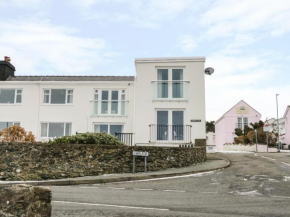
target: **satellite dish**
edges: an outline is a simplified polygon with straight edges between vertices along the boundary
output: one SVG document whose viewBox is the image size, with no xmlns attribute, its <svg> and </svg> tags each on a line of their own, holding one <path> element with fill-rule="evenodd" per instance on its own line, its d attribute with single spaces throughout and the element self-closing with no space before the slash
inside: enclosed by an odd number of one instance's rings
<svg viewBox="0 0 290 217">
<path fill-rule="evenodd" d="M 214 73 L 214 69 L 210 67 L 209 67 L 205 69 L 205 74 L 210 75 Z"/>
</svg>

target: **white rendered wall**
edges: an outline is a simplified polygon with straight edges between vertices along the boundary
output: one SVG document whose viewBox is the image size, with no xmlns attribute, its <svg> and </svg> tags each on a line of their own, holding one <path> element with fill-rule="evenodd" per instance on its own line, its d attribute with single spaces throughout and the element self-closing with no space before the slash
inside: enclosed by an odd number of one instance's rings
<svg viewBox="0 0 290 217">
<path fill-rule="evenodd" d="M 184 125 L 192 125 L 191 134 L 191 139 L 194 144 L 195 139 L 206 139 L 205 124 L 205 93 L 204 70 L 204 59 L 199 61 L 175 61 L 151 62 L 136 62 L 136 70 L 137 76 L 135 90 L 136 88 L 135 107 L 135 121 L 136 143 L 141 144 L 148 143 L 150 135 L 149 124 L 157 124 L 156 109 L 182 109 L 185 111 L 184 116 Z M 152 81 L 157 81 L 157 68 L 171 68 L 169 67 L 180 68 L 184 68 L 184 76 L 183 80 L 188 80 L 189 82 L 187 89 L 187 101 L 170 100 L 154 100 L 154 92 L 156 90 L 153 86 Z M 190 119 L 198 119 L 202 122 L 191 122 Z"/>
<path fill-rule="evenodd" d="M 22 103 L 18 105 L 16 104 L 0 104 L 0 122 L 20 121 L 22 126 L 28 131 L 32 131 L 37 138 L 37 140 L 44 140 L 40 136 L 40 122 L 68 122 L 72 123 L 72 134 L 79 132 L 93 132 L 93 123 L 111 123 L 124 124 L 124 132 L 133 132 L 134 96 L 134 82 L 38 82 L 0 81 L 0 88 L 13 88 L 22 89 Z M 92 116 L 92 104 L 91 102 L 94 98 L 94 89 L 115 90 L 126 90 L 126 101 L 129 101 L 127 105 L 127 116 Z M 43 104 L 43 89 L 50 89 L 73 89 L 73 103 L 61 105 Z"/>
</svg>

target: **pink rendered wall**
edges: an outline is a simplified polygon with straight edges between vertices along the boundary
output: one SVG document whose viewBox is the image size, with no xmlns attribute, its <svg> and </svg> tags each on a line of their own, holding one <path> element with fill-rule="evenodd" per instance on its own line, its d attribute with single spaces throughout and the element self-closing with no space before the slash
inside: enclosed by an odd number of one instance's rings
<svg viewBox="0 0 290 217">
<path fill-rule="evenodd" d="M 288 109 L 288 111 L 285 118 L 285 141 L 287 145 L 290 144 L 290 112 Z"/>
<path fill-rule="evenodd" d="M 215 126 L 216 134 L 215 132 L 216 138 L 216 149 L 219 150 L 223 150 L 223 145 L 226 143 L 233 143 L 234 141 L 234 137 L 233 132 L 234 134 L 234 129 L 237 128 L 236 125 L 238 122 L 238 117 L 247 117 L 248 119 L 248 123 L 254 123 L 259 121 L 261 117 L 261 115 L 256 111 L 249 106 L 243 101 L 241 101 L 234 107 L 223 116 L 223 119 L 218 122 Z M 244 106 L 249 109 L 249 110 L 248 114 L 237 114 L 236 108 L 242 107 L 240 106 Z"/>
</svg>

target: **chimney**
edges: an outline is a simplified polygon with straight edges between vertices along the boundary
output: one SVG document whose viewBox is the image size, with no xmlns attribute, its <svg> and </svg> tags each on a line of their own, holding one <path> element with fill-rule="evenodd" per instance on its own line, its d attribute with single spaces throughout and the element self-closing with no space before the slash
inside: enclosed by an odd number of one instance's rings
<svg viewBox="0 0 290 217">
<path fill-rule="evenodd" d="M 4 61 L 0 61 L 0 81 L 5 81 L 10 76 L 14 76 L 15 68 L 10 62 L 11 61 L 10 57 L 5 56 L 4 59 Z"/>
</svg>

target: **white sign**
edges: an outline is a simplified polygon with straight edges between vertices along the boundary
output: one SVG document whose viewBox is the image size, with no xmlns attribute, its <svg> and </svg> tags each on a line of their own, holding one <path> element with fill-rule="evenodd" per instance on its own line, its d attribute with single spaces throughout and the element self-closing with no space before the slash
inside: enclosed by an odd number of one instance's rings
<svg viewBox="0 0 290 217">
<path fill-rule="evenodd" d="M 270 125 L 268 121 L 269 120 L 266 120 L 263 127 L 263 131 L 265 132 L 269 132 L 270 130 Z"/>
<path fill-rule="evenodd" d="M 141 156 L 145 157 L 149 156 L 149 153 L 147 152 L 137 151 L 133 151 L 133 156 Z"/>
</svg>

